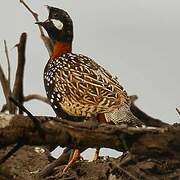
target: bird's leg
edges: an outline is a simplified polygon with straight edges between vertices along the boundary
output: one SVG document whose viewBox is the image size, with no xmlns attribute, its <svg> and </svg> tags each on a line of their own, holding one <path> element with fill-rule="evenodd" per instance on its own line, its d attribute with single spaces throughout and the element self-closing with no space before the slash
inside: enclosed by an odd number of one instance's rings
<svg viewBox="0 0 180 180">
<path fill-rule="evenodd" d="M 100 124 L 107 124 L 107 122 L 104 114 L 102 113 L 98 114 L 97 115 L 97 119 Z"/>
<path fill-rule="evenodd" d="M 63 170 L 63 175 L 66 171 L 67 173 L 67 171 L 70 167 L 73 163 L 74 165 L 74 161 L 75 163 L 80 157 L 80 150 L 78 149 L 74 149 L 74 152 L 72 158 L 68 163 Z"/>
<path fill-rule="evenodd" d="M 73 158 L 74 153 L 74 149 L 72 149 L 70 154 L 69 161 Z M 84 160 L 83 156 L 80 155 L 79 158 L 79 160 Z"/>
<path fill-rule="evenodd" d="M 96 148 L 95 155 L 94 153 L 93 161 L 95 161 L 99 159 L 99 154 L 100 148 Z"/>
<path fill-rule="evenodd" d="M 100 113 L 102 114 L 98 114 L 97 117 L 96 117 L 99 123 L 101 124 L 105 123 L 103 124 L 107 124 L 107 122 L 104 114 Z M 96 148 L 95 155 L 94 153 L 93 161 L 95 161 L 99 159 L 99 156 L 100 148 Z"/>
</svg>

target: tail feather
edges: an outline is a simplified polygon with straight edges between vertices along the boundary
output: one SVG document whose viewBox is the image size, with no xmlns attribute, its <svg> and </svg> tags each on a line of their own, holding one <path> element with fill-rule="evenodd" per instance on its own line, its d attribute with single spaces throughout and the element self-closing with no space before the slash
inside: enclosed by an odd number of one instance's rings
<svg viewBox="0 0 180 180">
<path fill-rule="evenodd" d="M 137 127 L 135 126 L 141 127 L 146 125 L 138 119 L 138 118 L 134 116 L 132 112 L 131 113 L 129 106 L 127 105 L 125 105 L 121 107 L 115 111 L 109 113 L 105 113 L 105 117 L 107 121 L 107 122 L 111 122 L 118 125 L 123 124 L 127 124 L 129 126 Z"/>
</svg>

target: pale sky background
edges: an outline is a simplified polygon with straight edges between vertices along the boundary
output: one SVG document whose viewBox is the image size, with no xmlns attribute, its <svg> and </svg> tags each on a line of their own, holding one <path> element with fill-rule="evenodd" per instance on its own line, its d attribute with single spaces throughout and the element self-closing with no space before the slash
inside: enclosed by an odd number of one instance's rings
<svg viewBox="0 0 180 180">
<path fill-rule="evenodd" d="M 136 104 L 147 113 L 155 117 L 170 123 L 179 122 L 180 118 L 176 113 L 175 108 L 180 106 L 180 34 L 180 0 L 84 0 L 26 0 L 29 4 L 39 15 L 40 20 L 45 20 L 48 13 L 44 5 L 55 6 L 67 10 L 73 19 L 74 23 L 74 41 L 73 48 L 74 52 L 81 53 L 95 59 L 100 64 L 117 76 L 122 85 L 127 91 L 129 95 L 136 94 L 139 98 Z M 19 0 L 3 0 L 0 9 L 0 19 L 1 23 L 0 34 L 0 62 L 5 69 L 6 67 L 6 62 L 4 54 L 3 40 L 7 39 L 13 69 L 15 69 L 17 55 L 16 50 L 13 46 L 19 41 L 19 37 L 22 32 L 28 32 L 27 50 L 26 52 L 27 59 L 25 71 L 25 79 L 24 86 L 26 95 L 34 93 L 45 95 L 43 80 L 43 69 L 48 59 L 48 53 L 40 39 L 38 30 L 34 20 L 27 10 L 19 3 Z M 50 107 L 38 101 L 34 101 L 26 104 L 26 106 L 33 114 L 40 115 L 50 115 L 55 116 Z M 4 97 L 0 86 L 0 107 L 4 102 Z M 112 152 L 113 156 L 116 153 Z"/>
</svg>

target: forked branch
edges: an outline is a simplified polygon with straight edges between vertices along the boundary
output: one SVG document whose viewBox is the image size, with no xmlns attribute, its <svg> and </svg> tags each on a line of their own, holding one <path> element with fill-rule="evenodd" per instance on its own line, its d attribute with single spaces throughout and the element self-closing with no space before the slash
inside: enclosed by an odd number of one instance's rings
<svg viewBox="0 0 180 180">
<path fill-rule="evenodd" d="M 13 113 L 14 115 L 15 111 L 15 106 L 9 101 L 9 97 L 11 94 L 10 83 L 7 78 L 0 64 L 0 80 L 2 87 L 3 91 L 6 101 L 6 105 L 2 106 L 4 107 L 4 109 L 2 108 L 3 111 L 7 110 L 10 112 L 8 113 Z"/>
</svg>

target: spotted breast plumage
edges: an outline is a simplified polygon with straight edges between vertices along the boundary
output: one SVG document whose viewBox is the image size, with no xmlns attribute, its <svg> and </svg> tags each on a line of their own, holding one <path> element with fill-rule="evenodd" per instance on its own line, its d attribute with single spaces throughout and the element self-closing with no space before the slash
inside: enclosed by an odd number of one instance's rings
<svg viewBox="0 0 180 180">
<path fill-rule="evenodd" d="M 98 113 L 105 113 L 110 112 L 120 107 L 125 104 L 127 104 L 129 99 L 126 92 L 116 79 L 111 76 L 104 68 L 99 65 L 93 60 L 83 55 L 79 54 L 70 53 L 66 53 L 55 59 L 46 65 L 44 75 L 44 79 L 47 95 L 49 98 L 54 110 L 57 111 L 59 108 L 59 106 L 67 113 L 72 116 L 79 116 L 90 117 Z"/>
</svg>

